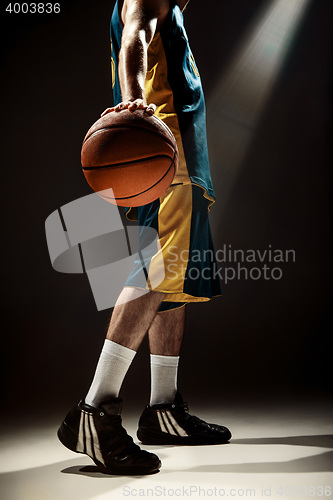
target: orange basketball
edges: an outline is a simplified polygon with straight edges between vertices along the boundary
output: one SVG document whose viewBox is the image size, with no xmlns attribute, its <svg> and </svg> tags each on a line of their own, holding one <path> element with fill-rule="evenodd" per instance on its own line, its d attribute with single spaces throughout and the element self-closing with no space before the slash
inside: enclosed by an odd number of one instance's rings
<svg viewBox="0 0 333 500">
<path fill-rule="evenodd" d="M 175 139 L 169 128 L 156 116 L 151 116 L 143 110 L 130 111 L 126 109 L 120 112 L 111 112 L 94 123 L 87 133 L 84 139 L 81 152 L 81 160 L 83 171 L 87 181 L 94 191 L 108 201 L 120 206 L 133 207 L 144 205 L 153 201 L 162 195 L 171 184 L 177 171 L 178 161 L 178 152 Z"/>
</svg>

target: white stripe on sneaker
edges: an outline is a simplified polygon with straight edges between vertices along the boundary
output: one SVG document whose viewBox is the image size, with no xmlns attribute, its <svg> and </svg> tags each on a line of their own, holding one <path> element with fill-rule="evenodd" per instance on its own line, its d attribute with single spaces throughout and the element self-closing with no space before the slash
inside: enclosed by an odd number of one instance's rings
<svg viewBox="0 0 333 500">
<path fill-rule="evenodd" d="M 160 425 L 162 431 L 176 436 L 187 437 L 188 435 L 184 429 L 179 425 L 169 410 L 158 410 L 158 412 L 157 413 Z"/>
<path fill-rule="evenodd" d="M 170 434 L 176 436 L 184 437 L 188 437 L 187 433 L 178 423 L 169 410 L 157 410 L 157 415 L 160 427 L 162 432 Z"/>
<path fill-rule="evenodd" d="M 84 442 L 84 429 L 83 431 L 84 425 L 84 414 L 81 410 L 80 422 L 79 426 L 78 439 L 76 447 L 76 451 L 82 453 L 86 452 L 85 451 Z"/>
<path fill-rule="evenodd" d="M 161 413 L 161 411 L 159 410 L 157 410 L 157 414 L 161 430 L 162 430 L 162 432 L 168 433 L 168 431 L 165 426 Z"/>
<path fill-rule="evenodd" d="M 167 417 L 169 418 L 170 422 L 178 435 L 183 437 L 188 436 L 188 435 L 185 430 L 181 427 L 179 425 L 175 419 L 172 414 L 168 409 L 166 412 Z"/>
<path fill-rule="evenodd" d="M 96 459 L 102 463 L 105 467 L 105 463 L 101 453 L 99 441 L 98 436 L 94 422 L 93 417 L 93 415 L 90 415 L 90 425 L 95 454 Z"/>
<path fill-rule="evenodd" d="M 170 422 L 168 418 L 167 413 L 164 409 L 163 411 L 161 411 L 162 416 L 165 426 L 167 429 L 167 431 L 169 434 L 177 436 L 178 435 L 177 433 Z"/>
<path fill-rule="evenodd" d="M 93 417 L 93 414 L 88 413 L 81 410 L 81 414 L 79 428 L 78 439 L 76 449 L 77 452 L 88 454 L 91 458 L 95 458 L 105 466 L 105 463 L 100 449 L 100 445 Z"/>
<path fill-rule="evenodd" d="M 89 419 L 90 415 L 86 413 L 84 415 L 84 421 L 85 437 L 86 451 L 85 453 L 91 457 L 93 457 L 93 445 L 92 438 L 89 425 Z"/>
</svg>

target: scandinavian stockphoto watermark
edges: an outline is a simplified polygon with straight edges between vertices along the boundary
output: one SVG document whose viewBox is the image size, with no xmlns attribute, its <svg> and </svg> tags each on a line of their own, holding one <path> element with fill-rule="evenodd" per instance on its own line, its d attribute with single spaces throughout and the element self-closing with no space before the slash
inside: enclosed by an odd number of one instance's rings
<svg viewBox="0 0 333 500">
<path fill-rule="evenodd" d="M 283 266 L 287 263 L 295 263 L 296 259 L 296 252 L 292 249 L 285 250 L 273 248 L 270 243 L 267 248 L 261 250 L 257 249 L 236 249 L 230 244 L 224 244 L 222 248 L 215 250 L 192 250 L 190 255 L 189 250 L 178 251 L 177 247 L 170 247 L 168 254 L 168 262 L 166 266 L 166 270 L 171 276 L 176 277 L 180 270 L 185 274 L 185 279 L 192 280 L 204 279 L 202 280 L 219 279 L 226 284 L 230 281 L 235 280 L 280 280 L 283 276 Z M 192 265 L 188 269 L 188 260 L 190 257 Z"/>
<path fill-rule="evenodd" d="M 121 218 L 118 207 L 104 200 L 102 191 L 70 202 L 49 215 L 45 223 L 47 244 L 52 265 L 55 270 L 64 273 L 82 273 L 87 275 L 97 309 L 102 310 L 113 307 L 116 303 L 120 303 L 118 297 L 124 286 L 133 286 L 139 289 L 141 294 L 154 290 L 164 289 L 164 280 L 179 282 L 179 277 L 190 281 L 219 279 L 226 285 L 233 280 L 280 280 L 283 276 L 283 266 L 287 263 L 294 263 L 296 258 L 295 251 L 275 249 L 270 245 L 264 250 L 245 250 L 233 248 L 231 244 L 226 245 L 214 252 L 210 250 L 185 250 L 175 246 L 169 245 L 162 251 L 158 233 L 153 227 L 126 225 Z"/>
</svg>

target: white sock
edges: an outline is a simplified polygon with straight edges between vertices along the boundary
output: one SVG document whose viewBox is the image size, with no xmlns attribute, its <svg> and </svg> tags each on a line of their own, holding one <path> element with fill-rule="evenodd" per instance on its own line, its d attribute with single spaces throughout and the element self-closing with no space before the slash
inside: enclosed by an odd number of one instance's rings
<svg viewBox="0 0 333 500">
<path fill-rule="evenodd" d="M 179 356 L 150 355 L 151 371 L 151 389 L 150 406 L 156 404 L 173 402 L 177 389 L 177 376 Z"/>
<path fill-rule="evenodd" d="M 92 406 L 99 406 L 100 403 L 108 399 L 118 397 L 123 380 L 132 361 L 136 353 L 137 352 L 107 339 L 106 339 L 98 362 L 93 381 L 85 400 L 86 403 Z"/>
</svg>

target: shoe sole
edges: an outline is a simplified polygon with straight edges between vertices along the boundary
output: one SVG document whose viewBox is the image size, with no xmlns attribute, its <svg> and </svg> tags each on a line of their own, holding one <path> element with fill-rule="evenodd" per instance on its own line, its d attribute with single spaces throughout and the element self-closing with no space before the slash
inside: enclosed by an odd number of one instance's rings
<svg viewBox="0 0 333 500">
<path fill-rule="evenodd" d="M 120 467 L 107 468 L 100 462 L 94 457 L 82 452 L 76 451 L 76 443 L 77 439 L 72 431 L 65 421 L 61 425 L 57 432 L 58 439 L 65 447 L 74 452 L 80 454 L 86 455 L 93 460 L 97 467 L 100 472 L 111 475 L 146 475 L 153 474 L 159 472 L 161 465 L 161 461 L 157 461 L 148 468 L 129 467 L 119 466 Z"/>
<path fill-rule="evenodd" d="M 137 432 L 137 436 L 142 444 L 153 445 L 192 445 L 190 446 L 199 445 L 205 445 L 224 444 L 228 443 L 231 437 L 231 433 L 224 438 L 217 439 L 215 436 L 210 437 L 208 436 L 204 436 L 194 435 L 182 437 L 180 436 L 171 436 L 173 435 L 158 432 L 154 432 L 148 429 L 140 426 Z"/>
</svg>

